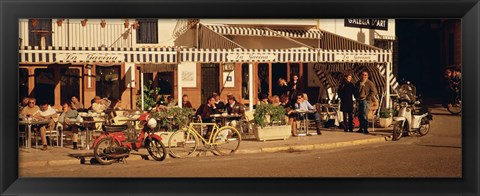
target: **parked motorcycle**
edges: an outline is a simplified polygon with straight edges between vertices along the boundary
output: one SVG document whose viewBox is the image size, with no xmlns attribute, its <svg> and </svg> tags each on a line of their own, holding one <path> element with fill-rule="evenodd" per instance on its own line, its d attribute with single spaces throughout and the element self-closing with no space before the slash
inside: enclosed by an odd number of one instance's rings
<svg viewBox="0 0 480 196">
<path fill-rule="evenodd" d="M 103 127 L 104 133 L 97 138 L 94 143 L 94 155 L 96 160 L 103 165 L 107 165 L 117 161 L 123 160 L 125 158 L 129 157 L 131 149 L 137 151 L 140 147 L 146 147 L 151 157 L 157 161 L 163 161 L 166 157 L 167 153 L 161 137 L 154 134 L 154 130 L 157 125 L 157 121 L 153 118 L 149 118 L 148 114 L 140 116 L 138 120 L 143 123 L 143 127 L 141 130 L 139 135 L 135 139 L 135 134 L 132 136 L 127 132 L 134 131 L 133 128 L 129 128 L 128 125 L 104 125 Z"/>
<path fill-rule="evenodd" d="M 430 120 L 433 120 L 432 116 L 428 108 L 422 107 L 417 109 L 416 105 L 420 104 L 420 101 L 416 95 L 416 87 L 409 82 L 405 83 L 407 84 L 402 84 L 399 89 L 398 94 L 399 95 L 395 104 L 395 110 L 397 114 L 393 119 L 394 128 L 393 129 L 393 140 L 398 140 L 404 135 L 411 135 L 415 134 L 418 136 L 424 136 L 429 132 L 430 128 Z"/>
</svg>

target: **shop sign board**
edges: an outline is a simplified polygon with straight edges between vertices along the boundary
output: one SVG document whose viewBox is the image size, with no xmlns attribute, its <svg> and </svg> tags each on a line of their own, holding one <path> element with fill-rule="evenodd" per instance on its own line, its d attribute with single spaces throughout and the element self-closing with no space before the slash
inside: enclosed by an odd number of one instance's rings
<svg viewBox="0 0 480 196">
<path fill-rule="evenodd" d="M 77 54 L 72 54 L 60 53 L 56 55 L 56 57 L 57 61 L 72 62 L 81 62 L 79 61 L 88 62 L 121 62 L 125 61 L 125 56 L 122 54 L 110 54 L 106 53 L 94 54 L 83 53 Z"/>
<path fill-rule="evenodd" d="M 374 62 L 378 61 L 378 55 L 374 54 L 335 54 L 334 58 L 336 62 L 337 61 L 367 61 Z"/>
<path fill-rule="evenodd" d="M 227 61 L 268 61 L 273 61 L 276 59 L 276 55 L 272 54 L 265 54 L 253 53 L 249 54 L 241 53 L 228 53 L 226 57 Z"/>
<path fill-rule="evenodd" d="M 388 19 L 345 19 L 344 22 L 344 26 L 349 27 L 354 27 L 371 29 L 386 30 L 388 30 Z"/>
</svg>

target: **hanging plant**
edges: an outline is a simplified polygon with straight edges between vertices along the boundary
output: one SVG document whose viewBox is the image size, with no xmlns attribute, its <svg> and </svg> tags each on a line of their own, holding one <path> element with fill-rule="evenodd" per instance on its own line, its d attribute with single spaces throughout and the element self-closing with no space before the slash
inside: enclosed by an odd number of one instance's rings
<svg viewBox="0 0 480 196">
<path fill-rule="evenodd" d="M 33 27 L 37 27 L 38 23 L 38 19 L 31 19 L 31 23 Z"/>
<path fill-rule="evenodd" d="M 85 19 L 81 21 L 82 26 L 85 27 L 88 20 L 86 19 Z"/>
<path fill-rule="evenodd" d="M 101 23 L 101 27 L 104 28 L 105 28 L 106 24 L 106 21 L 103 19 L 102 18 L 100 25 Z"/>
<path fill-rule="evenodd" d="M 128 28 L 129 26 L 129 20 L 127 19 L 123 20 L 125 21 L 124 24 L 124 28 Z"/>
<path fill-rule="evenodd" d="M 60 27 L 61 27 L 64 19 L 57 19 L 56 23 L 57 21 L 57 26 Z"/>
<path fill-rule="evenodd" d="M 135 21 L 133 25 L 132 24 L 133 28 L 133 29 L 137 30 L 139 26 L 138 21 Z"/>
</svg>

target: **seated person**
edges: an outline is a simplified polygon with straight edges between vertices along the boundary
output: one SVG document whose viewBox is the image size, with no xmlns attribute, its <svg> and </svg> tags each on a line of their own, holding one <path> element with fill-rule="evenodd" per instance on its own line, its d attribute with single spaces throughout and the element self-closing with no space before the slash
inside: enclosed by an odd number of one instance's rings
<svg viewBox="0 0 480 196">
<path fill-rule="evenodd" d="M 280 99 L 281 102 L 280 105 L 281 106 L 285 109 L 285 121 L 288 122 L 289 125 L 291 125 L 294 120 L 295 115 L 293 114 L 292 113 L 292 104 L 288 101 L 290 100 L 288 96 L 289 95 L 282 95 Z"/>
<path fill-rule="evenodd" d="M 71 101 L 72 109 L 77 110 L 77 111 L 84 108 L 83 104 L 79 101 L 77 97 L 74 95 L 73 97 L 72 95 Z"/>
<path fill-rule="evenodd" d="M 210 123 L 214 120 L 213 119 L 210 115 L 217 114 L 219 114 L 218 107 L 217 109 L 215 103 L 215 99 L 213 96 L 209 96 L 207 100 L 207 103 L 201 105 L 198 109 L 195 114 L 200 119 L 202 119 L 202 122 L 206 123 Z M 207 135 L 208 135 L 211 130 L 212 130 L 213 126 L 208 126 Z"/>
<path fill-rule="evenodd" d="M 78 113 L 76 110 L 72 110 L 70 103 L 66 102 L 62 104 L 63 111 L 58 118 L 58 122 L 62 124 L 63 130 L 68 130 L 73 132 L 72 143 L 73 141 L 73 148 L 74 150 L 78 149 L 77 145 L 78 141 L 78 134 L 79 126 L 71 121 L 76 119 L 78 115 Z"/>
<path fill-rule="evenodd" d="M 185 93 L 185 95 L 183 95 L 182 100 L 182 107 L 185 108 L 193 108 L 191 103 L 188 99 L 188 97 Z"/>
<path fill-rule="evenodd" d="M 221 101 L 219 95 L 217 93 L 213 93 L 212 96 L 215 100 L 215 105 L 218 111 L 219 110 L 224 110 L 225 105 L 223 101 Z"/>
<path fill-rule="evenodd" d="M 167 104 L 166 104 L 168 108 L 169 108 L 173 107 L 177 105 L 176 101 L 174 101 L 173 96 L 168 96 L 167 100 Z"/>
<path fill-rule="evenodd" d="M 315 118 L 317 133 L 319 135 L 321 135 L 320 126 L 321 121 L 320 120 L 320 116 L 316 110 L 314 106 L 312 106 L 309 102 L 304 100 L 304 96 L 301 94 L 297 96 L 297 100 L 294 106 L 294 109 L 307 110 L 311 111 L 315 111 L 313 114 L 309 114 L 307 115 L 312 116 Z M 296 123 L 292 123 L 294 131 L 292 132 L 296 133 Z"/>
<path fill-rule="evenodd" d="M 280 99 L 278 95 L 274 95 L 273 97 L 272 95 L 272 106 L 275 106 L 273 107 L 278 106 L 280 105 Z"/>
<path fill-rule="evenodd" d="M 226 108 L 226 112 L 230 115 L 235 114 L 242 115 L 242 117 L 245 113 L 245 106 L 242 104 L 236 101 L 235 97 L 233 95 L 229 95 L 227 98 L 227 102 L 228 102 L 225 108 Z M 241 119 L 241 117 L 237 117 L 239 118 L 235 118 L 231 119 L 230 125 L 234 127 L 236 127 L 237 123 L 237 121 Z"/>
<path fill-rule="evenodd" d="M 40 126 L 40 133 L 43 147 L 42 149 L 43 151 L 47 150 L 47 146 L 46 133 L 47 129 L 50 130 L 54 128 L 55 124 L 54 118 L 58 117 L 56 110 L 51 107 L 48 103 L 40 103 L 40 108 L 34 116 L 34 118 L 41 120 L 48 120 L 49 122 L 48 124 Z"/>
<path fill-rule="evenodd" d="M 93 110 L 98 113 L 104 112 L 104 111 L 108 109 L 108 106 L 105 104 L 107 104 L 105 99 L 101 99 L 99 96 L 95 96 L 94 101 L 94 103 L 92 105 L 92 110 Z"/>
</svg>

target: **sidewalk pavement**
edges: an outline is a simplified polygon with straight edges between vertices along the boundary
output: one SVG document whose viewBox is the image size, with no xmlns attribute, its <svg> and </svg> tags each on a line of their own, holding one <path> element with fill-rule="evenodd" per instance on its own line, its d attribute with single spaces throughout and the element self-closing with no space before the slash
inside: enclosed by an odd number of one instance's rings
<svg viewBox="0 0 480 196">
<path fill-rule="evenodd" d="M 370 135 L 352 132 L 345 132 L 341 129 L 327 128 L 322 130 L 322 135 L 291 137 L 285 140 L 272 140 L 263 142 L 251 139 L 246 139 L 242 140 L 240 147 L 235 154 L 269 153 L 285 151 L 295 151 L 318 150 L 329 149 L 387 141 L 391 140 L 392 127 L 387 128 L 380 128 L 370 129 Z M 80 164 L 80 159 L 71 155 L 74 154 L 93 154 L 93 149 L 87 150 L 74 150 L 69 146 L 61 148 L 56 146 L 50 147 L 46 152 L 39 149 L 32 148 L 30 153 L 22 147 L 19 148 L 19 168 L 48 166 L 71 165 Z M 148 155 L 147 149 L 140 149 L 139 152 L 132 151 L 130 157 L 126 159 L 127 161 L 140 160 L 143 158 L 138 155 Z M 84 158 L 88 164 L 91 157 Z M 206 156 L 214 156 L 210 153 L 207 153 Z M 310 132 L 315 134 L 315 130 Z M 195 157 L 193 154 L 191 157 Z"/>
</svg>

